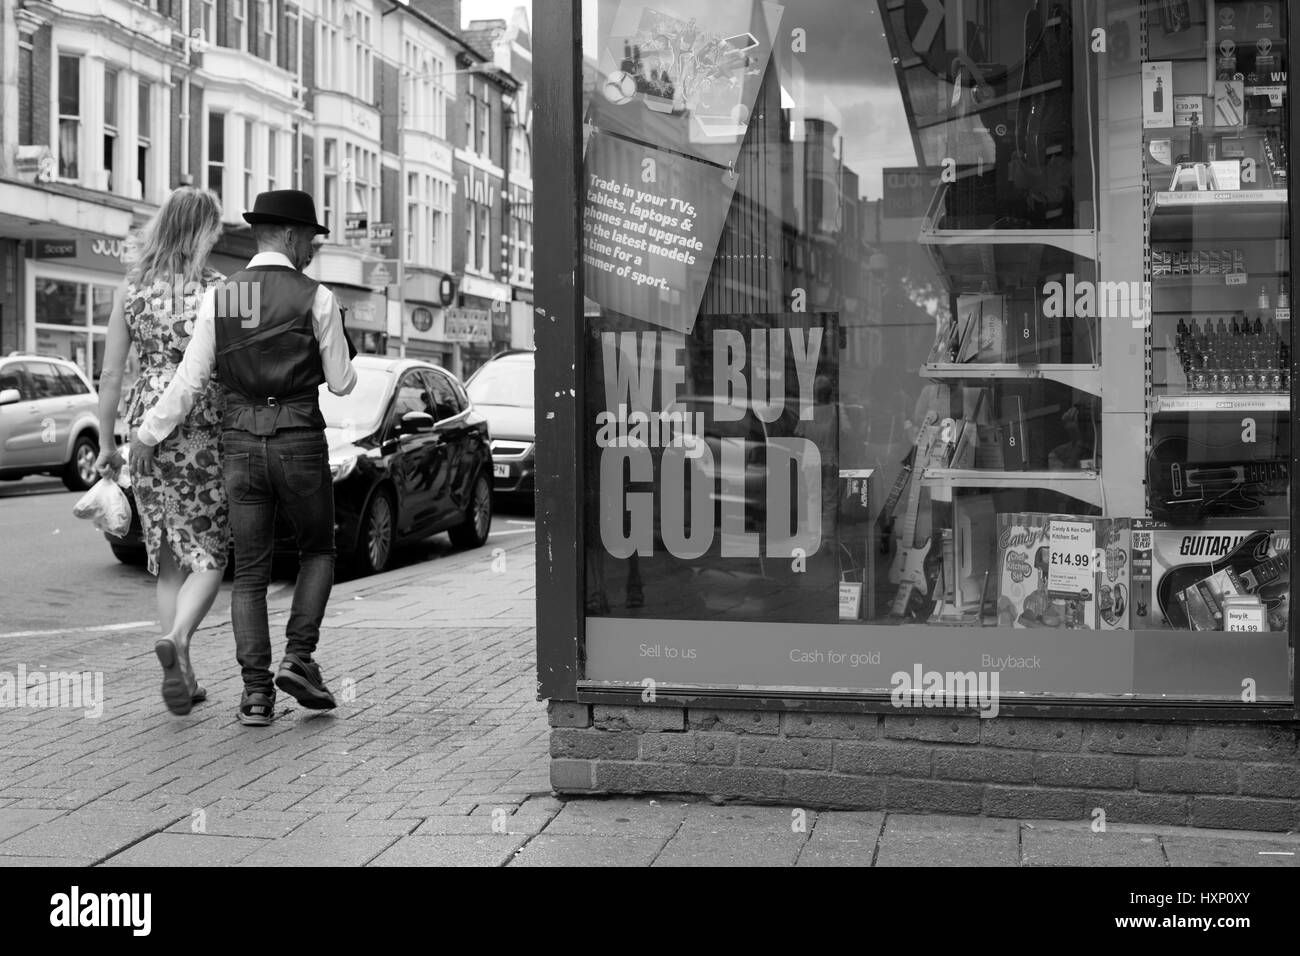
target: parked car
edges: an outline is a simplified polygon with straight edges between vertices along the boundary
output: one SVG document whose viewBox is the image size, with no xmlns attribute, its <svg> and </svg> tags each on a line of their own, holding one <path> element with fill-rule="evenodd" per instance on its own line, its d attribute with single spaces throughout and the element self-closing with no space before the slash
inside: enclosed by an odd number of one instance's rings
<svg viewBox="0 0 1300 956">
<path fill-rule="evenodd" d="M 466 388 L 473 403 L 488 419 L 492 436 L 493 490 L 499 496 L 533 496 L 535 484 L 535 398 L 534 387 L 535 353 L 529 350 L 511 350 L 495 356 L 476 371 L 467 382 Z"/>
<path fill-rule="evenodd" d="M 87 490 L 97 478 L 94 467 L 99 452 L 98 397 L 92 385 L 76 364 L 56 357 L 21 353 L 0 357 L 0 480 L 16 480 L 29 475 L 46 474 L 61 478 L 68 490 Z"/>
<path fill-rule="evenodd" d="M 487 421 L 468 399 L 464 387 L 450 372 L 423 361 L 376 356 L 360 356 L 353 360 L 359 381 L 348 396 L 335 396 L 322 384 L 319 400 L 325 420 L 334 490 L 336 548 L 341 559 L 350 560 L 364 573 L 380 572 L 390 564 L 395 544 L 447 531 L 454 545 L 464 548 L 480 547 L 487 539 L 492 518 L 490 438 Z M 136 562 L 143 560 L 143 544 L 137 514 L 126 539 L 108 537 L 114 553 L 123 561 Z M 291 528 L 282 516 L 277 523 L 276 552 L 297 553 Z"/>
</svg>

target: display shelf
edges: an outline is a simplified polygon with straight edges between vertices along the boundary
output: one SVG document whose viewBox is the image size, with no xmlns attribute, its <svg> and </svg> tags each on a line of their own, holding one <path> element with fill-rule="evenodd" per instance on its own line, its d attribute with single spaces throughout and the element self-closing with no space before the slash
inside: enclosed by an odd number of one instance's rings
<svg viewBox="0 0 1300 956">
<path fill-rule="evenodd" d="M 1154 396 L 1153 413 L 1208 412 L 1220 411 L 1227 412 L 1288 412 L 1291 406 L 1290 396 L 1283 394 L 1258 394 L 1254 395 L 1232 394 L 1191 394 L 1187 395 L 1166 395 Z"/>
<path fill-rule="evenodd" d="M 1280 238 L 1288 236 L 1287 189 L 1258 189 L 1254 190 L 1154 192 L 1151 219 L 1151 238 L 1153 242 L 1200 240 L 1209 238 L 1222 239 L 1250 239 L 1265 236 Z"/>
<path fill-rule="evenodd" d="M 970 469 L 928 468 L 922 472 L 922 484 L 929 487 L 1030 489 L 1054 491 L 1100 507 L 1103 494 L 1098 472 L 1094 470 L 1076 471 L 1042 470 L 1011 472 Z"/>
<path fill-rule="evenodd" d="M 1275 282 L 1280 279 L 1289 279 L 1287 274 L 1272 272 L 1244 272 L 1234 273 L 1183 275 L 1166 275 L 1156 276 L 1152 279 L 1153 289 L 1162 292 L 1177 291 L 1183 289 L 1195 289 L 1199 290 L 1224 288 L 1234 290 L 1250 290 L 1256 288 L 1251 286 L 1251 282 Z"/>
<path fill-rule="evenodd" d="M 1005 363 L 928 363 L 921 368 L 920 373 L 923 377 L 938 380 L 974 380 L 979 381 L 1003 379 L 1029 380 L 1044 379 L 1056 382 L 1089 394 L 1100 396 L 1102 389 L 1100 365 L 1055 364 L 1021 365 Z"/>
</svg>

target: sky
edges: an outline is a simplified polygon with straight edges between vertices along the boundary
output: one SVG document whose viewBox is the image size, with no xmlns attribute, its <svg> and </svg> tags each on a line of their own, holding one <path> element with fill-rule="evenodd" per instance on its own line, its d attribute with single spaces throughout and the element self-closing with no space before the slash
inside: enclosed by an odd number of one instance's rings
<svg viewBox="0 0 1300 956">
<path fill-rule="evenodd" d="M 508 21 L 516 8 L 522 6 L 530 9 L 531 18 L 531 0 L 462 0 L 462 27 L 466 27 L 471 20 L 482 19 L 502 19 Z"/>
</svg>

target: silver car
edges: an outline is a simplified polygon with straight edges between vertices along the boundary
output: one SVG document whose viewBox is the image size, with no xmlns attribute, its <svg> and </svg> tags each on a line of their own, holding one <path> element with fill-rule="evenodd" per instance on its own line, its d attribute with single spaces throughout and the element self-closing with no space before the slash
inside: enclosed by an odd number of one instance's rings
<svg viewBox="0 0 1300 956">
<path fill-rule="evenodd" d="M 48 356 L 14 353 L 0 359 L 0 480 L 15 480 L 32 474 L 48 474 L 61 478 L 67 488 L 76 491 L 88 489 L 97 478 L 94 466 L 99 452 L 98 421 L 98 397 L 91 383 L 74 363 Z"/>
</svg>

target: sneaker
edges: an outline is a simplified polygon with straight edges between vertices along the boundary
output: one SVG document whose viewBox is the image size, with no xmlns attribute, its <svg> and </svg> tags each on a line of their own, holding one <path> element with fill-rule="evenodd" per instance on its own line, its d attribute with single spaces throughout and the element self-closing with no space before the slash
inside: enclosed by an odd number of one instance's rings
<svg viewBox="0 0 1300 956">
<path fill-rule="evenodd" d="M 305 708 L 316 710 L 328 710 L 336 707 L 335 699 L 322 680 L 319 665 L 311 661 L 305 661 L 296 654 L 286 654 L 279 667 L 275 680 L 276 686 L 292 696 Z"/>
<path fill-rule="evenodd" d="M 246 726 L 269 726 L 272 722 L 274 710 L 274 695 L 259 691 L 246 691 L 243 695 L 238 712 L 238 718 L 240 723 Z"/>
</svg>

